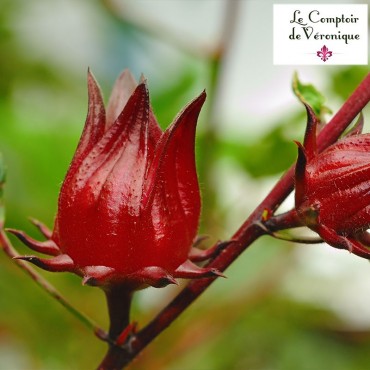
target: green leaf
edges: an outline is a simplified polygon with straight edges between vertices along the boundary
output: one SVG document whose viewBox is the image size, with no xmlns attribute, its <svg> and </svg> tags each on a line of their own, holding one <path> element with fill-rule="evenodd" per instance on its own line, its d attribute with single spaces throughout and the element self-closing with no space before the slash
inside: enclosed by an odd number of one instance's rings
<svg viewBox="0 0 370 370">
<path fill-rule="evenodd" d="M 293 78 L 292 84 L 292 88 L 294 93 L 302 103 L 305 103 L 311 106 L 317 116 L 321 119 L 324 113 L 331 113 L 331 109 L 324 105 L 325 97 L 311 84 L 302 84 L 299 79 L 297 73 L 294 73 Z"/>
</svg>

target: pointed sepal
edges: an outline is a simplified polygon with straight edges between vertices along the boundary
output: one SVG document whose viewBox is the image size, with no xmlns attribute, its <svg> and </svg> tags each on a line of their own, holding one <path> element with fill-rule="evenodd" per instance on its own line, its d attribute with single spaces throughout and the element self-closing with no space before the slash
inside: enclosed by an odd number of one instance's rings
<svg viewBox="0 0 370 370">
<path fill-rule="evenodd" d="M 147 210 L 151 208 L 156 208 L 155 214 L 161 219 L 164 224 L 175 224 L 182 225 L 178 232 L 182 234 L 187 233 L 193 238 L 198 226 L 200 211 L 200 199 L 199 186 L 196 172 L 195 155 L 194 151 L 197 120 L 206 98 L 206 93 L 204 92 L 185 107 L 185 108 L 177 117 L 170 127 L 163 134 L 160 141 L 157 146 L 155 155 L 147 176 L 147 180 L 144 184 L 144 189 L 142 201 L 142 206 L 143 210 Z M 172 213 L 168 212 L 172 209 Z"/>
<path fill-rule="evenodd" d="M 157 288 L 165 287 L 170 284 L 173 284 L 177 285 L 177 282 L 173 276 L 164 269 L 160 267 L 156 266 L 150 266 L 142 269 L 134 273 L 127 276 L 127 280 L 133 282 L 133 284 L 138 284 L 138 288 L 147 286 L 151 286 Z"/>
<path fill-rule="evenodd" d="M 223 273 L 218 270 L 214 268 L 200 267 L 196 265 L 189 260 L 187 260 L 175 270 L 174 276 L 177 278 L 195 279 L 198 278 L 205 278 L 226 277 Z"/>
<path fill-rule="evenodd" d="M 87 266 L 82 269 L 83 277 L 82 285 L 97 286 L 102 286 L 107 285 L 112 281 L 116 271 L 112 268 L 105 266 Z"/>
<path fill-rule="evenodd" d="M 190 261 L 195 262 L 199 262 L 207 260 L 215 257 L 224 249 L 231 244 L 234 243 L 234 240 L 227 240 L 229 241 L 220 242 L 222 241 L 217 242 L 214 246 L 205 250 L 201 250 L 195 247 L 192 247 L 189 256 Z"/>
<path fill-rule="evenodd" d="M 108 104 L 107 111 L 106 128 L 108 129 L 116 120 L 123 110 L 129 99 L 132 94 L 138 85 L 134 77 L 131 72 L 126 68 L 120 75 L 116 81 L 113 88 Z"/>
<path fill-rule="evenodd" d="M 307 104 L 305 104 L 306 109 L 307 113 L 307 123 L 304 140 L 304 146 L 306 153 L 307 159 L 310 160 L 314 158 L 317 154 L 317 147 L 316 138 L 317 130 L 317 126 L 319 122 L 312 108 Z"/>
<path fill-rule="evenodd" d="M 105 123 L 106 121 L 104 104 L 100 88 L 89 68 L 88 73 L 88 112 L 84 128 L 77 148 L 71 164 L 69 172 L 73 172 L 103 135 L 105 130 Z"/>
<path fill-rule="evenodd" d="M 8 228 L 6 230 L 14 235 L 26 245 L 33 250 L 40 253 L 52 256 L 56 256 L 60 254 L 61 252 L 59 248 L 54 241 L 50 240 L 51 239 L 44 241 L 38 241 L 34 239 L 29 236 L 24 232 L 20 230 Z"/>
<path fill-rule="evenodd" d="M 117 284 L 121 284 L 125 285 L 130 289 L 135 290 L 144 288 L 150 286 L 157 288 L 165 287 L 170 284 L 177 284 L 177 282 L 172 275 L 162 268 L 155 266 L 146 267 L 131 274 L 125 275 L 120 275 L 115 269 L 104 266 L 89 266 L 82 269 L 83 276 L 83 285 L 98 286 L 102 287 Z"/>
<path fill-rule="evenodd" d="M 355 239 L 351 238 L 348 238 L 349 241 L 351 246 L 351 250 L 350 248 L 349 251 L 360 257 L 370 260 L 370 249 L 365 246 Z"/>
<path fill-rule="evenodd" d="M 32 263 L 40 268 L 50 272 L 75 272 L 76 268 L 74 263 L 72 259 L 66 254 L 62 254 L 57 256 L 50 259 L 45 259 L 34 256 L 22 256 L 14 257 L 14 259 L 23 260 Z"/>
<path fill-rule="evenodd" d="M 352 237 L 346 237 L 342 235 L 337 234 L 335 230 L 333 230 L 324 225 L 317 225 L 317 231 L 322 238 L 323 238 L 325 242 L 338 249 L 345 249 L 354 254 L 366 259 L 370 259 L 370 249 L 365 246 L 359 241 Z"/>
</svg>

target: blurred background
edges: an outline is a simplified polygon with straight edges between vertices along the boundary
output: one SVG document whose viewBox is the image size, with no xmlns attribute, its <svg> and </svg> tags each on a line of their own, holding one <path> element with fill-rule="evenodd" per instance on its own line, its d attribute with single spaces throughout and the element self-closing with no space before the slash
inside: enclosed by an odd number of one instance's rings
<svg viewBox="0 0 370 370">
<path fill-rule="evenodd" d="M 143 72 L 148 80 L 154 111 L 162 127 L 167 127 L 180 109 L 206 87 L 209 97 L 200 118 L 197 142 L 197 162 L 203 198 L 201 233 L 210 235 L 209 243 L 229 238 L 264 197 L 285 169 L 295 160 L 296 150 L 293 140 L 302 140 L 305 124 L 304 110 L 291 91 L 292 76 L 296 70 L 302 82 L 314 84 L 326 97 L 326 104 L 334 113 L 368 72 L 368 66 L 273 66 L 272 61 L 272 1 L 234 0 L 92 0 L 1 0 L 0 6 L 0 148 L 7 166 L 6 204 L 7 208 L 6 226 L 23 230 L 35 237 L 40 238 L 27 220 L 31 215 L 52 227 L 60 187 L 82 130 L 87 110 L 86 72 L 89 66 L 98 80 L 107 101 L 113 81 L 124 68 L 129 68 L 138 79 Z M 370 361 L 370 265 L 367 261 L 324 245 L 294 245 L 264 237 L 253 245 L 226 271 L 227 279 L 219 279 L 131 365 L 131 369 L 170 370 L 273 370 L 366 369 Z M 91 369 L 97 367 L 107 348 L 74 317 L 48 296 L 6 256 L 0 254 L 0 370 Z M 97 289 L 81 286 L 80 278 L 67 274 L 41 273 L 74 304 L 105 328 L 108 324 L 103 294 Z M 173 287 L 159 290 L 148 289 L 136 295 L 132 317 L 144 326 L 180 288 Z M 20 253 L 28 252 L 16 239 L 11 238 Z M 365 110 L 365 121 L 370 122 L 370 112 Z"/>
</svg>

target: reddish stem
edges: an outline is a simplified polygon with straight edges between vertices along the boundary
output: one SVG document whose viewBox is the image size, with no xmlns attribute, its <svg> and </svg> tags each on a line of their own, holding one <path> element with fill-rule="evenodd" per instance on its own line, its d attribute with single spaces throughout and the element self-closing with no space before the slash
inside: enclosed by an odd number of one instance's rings
<svg viewBox="0 0 370 370">
<path fill-rule="evenodd" d="M 109 289 L 105 290 L 108 308 L 110 323 L 109 334 L 110 340 L 108 352 L 98 368 L 100 370 L 111 370 L 120 369 L 119 365 L 122 361 L 123 355 L 132 356 L 132 352 L 128 341 L 127 340 L 122 348 L 114 344 L 124 330 L 129 327 L 129 319 L 132 296 L 132 291 L 125 286 L 117 285 L 119 286 L 114 286 Z M 127 338 L 129 338 L 131 333 L 127 332 Z"/>
<path fill-rule="evenodd" d="M 189 283 L 170 304 L 166 307 L 145 327 L 131 339 L 131 353 L 124 349 L 116 348 L 115 352 L 106 356 L 105 361 L 114 360 L 115 367 L 111 367 L 111 369 L 120 369 L 125 366 L 155 338 L 177 318 L 215 279 L 209 278 L 208 279 L 194 280 Z M 294 186 L 294 166 L 292 166 L 277 183 L 271 191 L 239 229 L 238 229 L 231 239 L 236 241 L 226 248 L 213 260 L 207 266 L 215 268 L 223 271 L 246 249 L 259 237 L 266 233 L 256 223 L 262 219 L 263 212 L 267 209 L 274 212 L 291 192 Z M 321 151 L 336 141 L 342 133 L 366 105 L 370 100 L 370 74 L 368 74 L 362 82 L 344 104 L 342 107 L 320 133 L 318 137 L 318 149 Z M 283 217 L 282 228 L 290 226 Z M 292 223 L 296 219 L 292 216 Z"/>
<path fill-rule="evenodd" d="M 117 285 L 119 286 L 114 286 L 106 290 L 105 293 L 107 301 L 110 323 L 109 334 L 110 338 L 115 340 L 129 324 L 129 319 L 132 296 L 132 291 L 128 289 L 125 285 Z"/>
<path fill-rule="evenodd" d="M 275 215 L 269 219 L 265 222 L 264 223 L 265 227 L 271 232 L 303 226 L 301 221 L 295 209 L 290 210 L 290 211 L 276 215 Z"/>
</svg>

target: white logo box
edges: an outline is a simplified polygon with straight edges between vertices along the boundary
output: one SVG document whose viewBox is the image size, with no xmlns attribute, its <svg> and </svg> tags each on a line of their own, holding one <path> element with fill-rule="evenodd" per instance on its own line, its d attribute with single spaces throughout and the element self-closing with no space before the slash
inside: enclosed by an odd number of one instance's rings
<svg viewBox="0 0 370 370">
<path fill-rule="evenodd" d="M 368 4 L 274 4 L 273 11 L 273 56 L 275 65 L 368 65 Z"/>
</svg>

